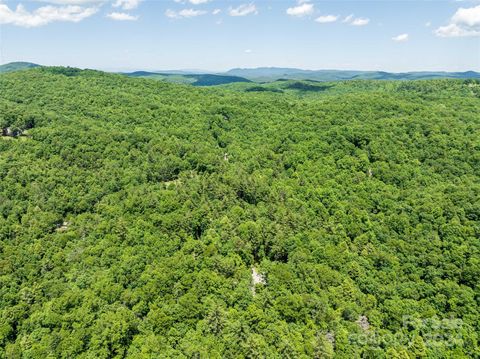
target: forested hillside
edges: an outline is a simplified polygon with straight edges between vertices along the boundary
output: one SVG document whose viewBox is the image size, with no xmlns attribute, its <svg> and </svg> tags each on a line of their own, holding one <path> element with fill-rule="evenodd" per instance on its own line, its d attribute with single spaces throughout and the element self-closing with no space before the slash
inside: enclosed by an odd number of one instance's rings
<svg viewBox="0 0 480 359">
<path fill-rule="evenodd" d="M 0 358 L 473 358 L 479 355 L 480 309 L 480 82 L 473 80 L 436 80 L 404 82 L 362 81 L 328 83 L 282 82 L 266 86 L 246 84 L 223 88 L 202 88 L 90 71 L 47 67 L 0 75 L 0 324 Z"/>
<path fill-rule="evenodd" d="M 302 80 L 332 81 L 347 80 L 410 80 L 443 79 L 447 78 L 456 79 L 480 79 L 480 73 L 474 71 L 454 72 L 437 71 L 439 72 L 425 71 L 407 72 L 399 73 L 380 71 L 362 71 L 340 70 L 307 70 L 291 68 L 261 67 L 259 68 L 235 68 L 223 73 L 226 75 L 245 77 L 254 81 L 268 82 L 275 81 L 279 79 Z"/>
<path fill-rule="evenodd" d="M 184 73 L 186 74 L 172 73 L 160 73 L 141 71 L 136 72 L 128 73 L 123 74 L 131 77 L 137 77 L 160 80 L 175 83 L 190 84 L 194 86 L 213 86 L 233 83 L 244 82 L 251 82 L 251 81 L 241 77 L 228 75 L 206 74 L 192 74 Z"/>
<path fill-rule="evenodd" d="M 29 69 L 37 67 L 41 66 L 40 65 L 28 62 L 13 62 L 9 63 L 0 65 L 0 73 L 3 73 L 17 71 Z"/>
</svg>

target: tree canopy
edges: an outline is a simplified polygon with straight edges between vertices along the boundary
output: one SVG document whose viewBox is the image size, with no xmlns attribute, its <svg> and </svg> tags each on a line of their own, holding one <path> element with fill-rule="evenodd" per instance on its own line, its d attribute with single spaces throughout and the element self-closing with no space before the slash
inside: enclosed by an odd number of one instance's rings
<svg viewBox="0 0 480 359">
<path fill-rule="evenodd" d="M 0 75 L 0 335 L 0 358 L 353 358 L 471 358 L 479 354 L 480 242 L 480 83 L 475 80 L 381 81 L 355 81 L 328 83 L 285 81 L 266 85 L 236 84 L 215 88 L 202 88 L 78 69 L 47 67 Z M 253 282 L 252 272 L 261 278 Z"/>
</svg>

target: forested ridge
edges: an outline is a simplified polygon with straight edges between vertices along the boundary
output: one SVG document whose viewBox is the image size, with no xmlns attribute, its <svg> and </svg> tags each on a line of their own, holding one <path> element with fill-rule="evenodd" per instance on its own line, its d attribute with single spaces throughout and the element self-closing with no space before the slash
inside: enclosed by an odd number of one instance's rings
<svg viewBox="0 0 480 359">
<path fill-rule="evenodd" d="M 216 88 L 201 88 L 72 68 L 45 67 L 0 75 L 0 299 L 0 358 L 473 358 L 479 356 L 480 244 L 480 82 L 476 80 L 365 81 L 318 83 L 282 81 L 267 85 L 237 84 Z"/>
</svg>

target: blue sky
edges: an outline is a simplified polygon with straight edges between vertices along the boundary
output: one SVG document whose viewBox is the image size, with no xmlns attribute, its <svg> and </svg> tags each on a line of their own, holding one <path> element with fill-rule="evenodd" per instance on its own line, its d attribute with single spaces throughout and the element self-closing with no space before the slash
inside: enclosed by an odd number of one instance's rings
<svg viewBox="0 0 480 359">
<path fill-rule="evenodd" d="M 0 62 L 29 61 L 46 65 L 63 65 L 111 70 L 134 70 L 201 69 L 213 71 L 221 71 L 235 67 L 257 67 L 262 66 L 295 67 L 310 69 L 342 69 L 400 71 L 431 70 L 463 71 L 468 70 L 480 70 L 480 1 L 348 1 L 282 0 L 278 1 L 162 0 L 32 0 L 28 1 L 0 0 Z"/>
</svg>

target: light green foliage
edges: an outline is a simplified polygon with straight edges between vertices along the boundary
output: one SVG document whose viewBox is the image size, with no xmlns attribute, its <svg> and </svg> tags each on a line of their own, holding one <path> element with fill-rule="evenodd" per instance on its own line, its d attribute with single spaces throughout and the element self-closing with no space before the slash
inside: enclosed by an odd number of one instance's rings
<svg viewBox="0 0 480 359">
<path fill-rule="evenodd" d="M 0 123 L 3 128 L 17 128 L 22 134 L 0 142 L 0 358 L 369 358 L 474 357 L 479 354 L 480 200 L 480 87 L 477 81 L 443 80 L 412 82 L 357 81 L 332 83 L 284 82 L 262 85 L 279 91 L 244 91 L 252 83 L 207 89 L 67 68 L 43 68 L 0 75 Z M 252 290 L 252 266 L 266 279 Z"/>
</svg>

